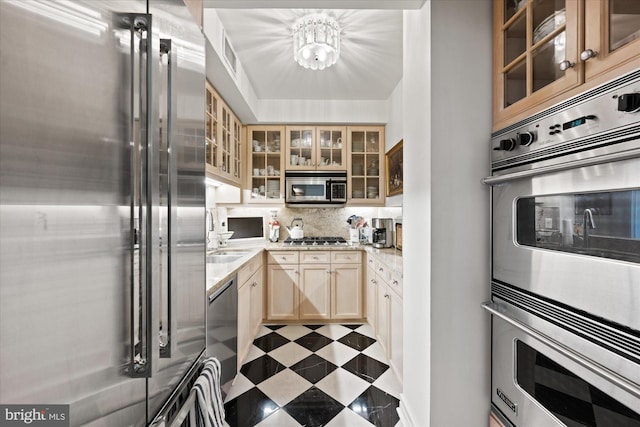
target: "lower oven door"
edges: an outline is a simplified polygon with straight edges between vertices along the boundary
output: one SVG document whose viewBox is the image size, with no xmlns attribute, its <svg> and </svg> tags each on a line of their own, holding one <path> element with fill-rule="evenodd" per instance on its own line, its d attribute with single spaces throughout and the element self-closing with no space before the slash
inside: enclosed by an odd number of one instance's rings
<svg viewBox="0 0 640 427">
<path fill-rule="evenodd" d="M 493 259 L 492 276 L 494 280 L 510 284 L 640 331 L 640 213 L 640 158 L 576 168 L 509 181 L 492 188 L 492 237 Z"/>
<path fill-rule="evenodd" d="M 535 317 L 516 307 L 494 297 L 494 302 L 483 306 L 492 313 L 492 405 L 516 427 L 574 426 L 615 427 L 640 427 L 640 365 L 611 351 L 602 348 L 551 323 Z"/>
</svg>

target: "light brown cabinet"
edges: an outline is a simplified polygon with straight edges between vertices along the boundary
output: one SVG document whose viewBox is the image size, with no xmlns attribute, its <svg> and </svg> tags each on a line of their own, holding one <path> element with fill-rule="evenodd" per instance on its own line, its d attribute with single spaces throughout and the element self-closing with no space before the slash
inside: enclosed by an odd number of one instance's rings
<svg viewBox="0 0 640 427">
<path fill-rule="evenodd" d="M 363 318 L 362 264 L 360 251 L 271 251 L 269 255 L 268 277 L 267 318 L 271 320 L 312 320 L 335 319 L 359 319 Z"/>
<path fill-rule="evenodd" d="M 238 363 L 238 369 L 240 368 L 249 351 L 254 338 L 262 322 L 263 316 L 263 258 L 259 256 L 253 259 L 245 266 L 240 269 L 237 276 L 238 280 L 238 336 L 237 341 Z"/>
<path fill-rule="evenodd" d="M 346 128 L 342 126 L 286 126 L 286 154 L 285 161 L 287 170 L 344 170 L 346 166 L 346 142 L 345 138 Z"/>
<path fill-rule="evenodd" d="M 257 202 L 261 201 L 272 202 L 284 199 L 284 126 L 247 126 L 247 141 L 249 141 L 248 160 L 248 186 L 251 190 L 249 202 Z"/>
<path fill-rule="evenodd" d="M 348 203 L 355 204 L 380 205 L 384 204 L 385 196 L 384 178 L 385 174 L 384 165 L 385 142 L 384 135 L 384 127 L 369 126 L 347 127 L 347 139 L 349 158 L 347 170 L 348 174 L 349 190 Z"/>
<path fill-rule="evenodd" d="M 379 342 L 383 349 L 391 367 L 398 380 L 402 383 L 403 367 L 403 309 L 402 286 L 402 274 L 391 269 L 372 254 L 367 256 L 367 267 L 369 279 L 367 290 L 372 294 L 367 296 L 368 310 L 372 310 L 374 323 L 369 322 L 374 329 Z M 368 320 L 372 317 L 368 313 Z"/>
<path fill-rule="evenodd" d="M 205 137 L 206 171 L 208 176 L 230 183 L 241 185 L 243 145 L 243 135 L 242 124 L 209 82 L 205 82 Z"/>
<path fill-rule="evenodd" d="M 640 2 L 635 0 L 550 0 L 494 0 L 494 131 L 562 100 L 632 69 L 640 64 Z"/>
</svg>

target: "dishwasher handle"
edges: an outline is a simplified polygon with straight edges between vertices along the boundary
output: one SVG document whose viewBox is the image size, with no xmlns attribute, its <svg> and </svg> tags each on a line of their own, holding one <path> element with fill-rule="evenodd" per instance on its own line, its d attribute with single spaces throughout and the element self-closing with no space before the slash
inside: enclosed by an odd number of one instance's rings
<svg viewBox="0 0 640 427">
<path fill-rule="evenodd" d="M 210 295 L 209 294 L 208 301 L 208 305 L 212 304 L 215 300 L 220 295 L 231 286 L 235 286 L 235 285 L 237 278 L 238 277 L 234 276 L 226 282 L 218 289 Z"/>
</svg>

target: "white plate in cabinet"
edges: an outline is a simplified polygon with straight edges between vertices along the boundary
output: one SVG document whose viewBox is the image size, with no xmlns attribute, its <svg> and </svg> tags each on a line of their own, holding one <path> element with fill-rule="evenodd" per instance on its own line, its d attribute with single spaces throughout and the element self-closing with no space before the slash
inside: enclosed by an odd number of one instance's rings
<svg viewBox="0 0 640 427">
<path fill-rule="evenodd" d="M 331 263 L 361 263 L 362 257 L 362 253 L 359 251 L 346 250 L 344 251 L 331 251 Z"/>
<path fill-rule="evenodd" d="M 330 251 L 299 251 L 299 260 L 300 264 L 309 264 L 326 263 L 330 263 L 331 258 L 330 257 Z"/>
<path fill-rule="evenodd" d="M 268 255 L 268 264 L 298 264 L 299 260 L 299 251 L 270 251 Z"/>
</svg>

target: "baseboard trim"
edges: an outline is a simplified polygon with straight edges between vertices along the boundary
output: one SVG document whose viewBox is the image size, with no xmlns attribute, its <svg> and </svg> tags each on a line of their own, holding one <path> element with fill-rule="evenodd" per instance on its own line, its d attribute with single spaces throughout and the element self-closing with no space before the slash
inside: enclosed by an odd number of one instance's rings
<svg viewBox="0 0 640 427">
<path fill-rule="evenodd" d="M 400 396 L 400 404 L 397 410 L 398 414 L 400 418 L 401 426 L 404 427 L 414 427 L 415 425 L 413 418 L 410 413 L 411 413 L 405 402 L 404 396 L 402 393 Z"/>
</svg>

